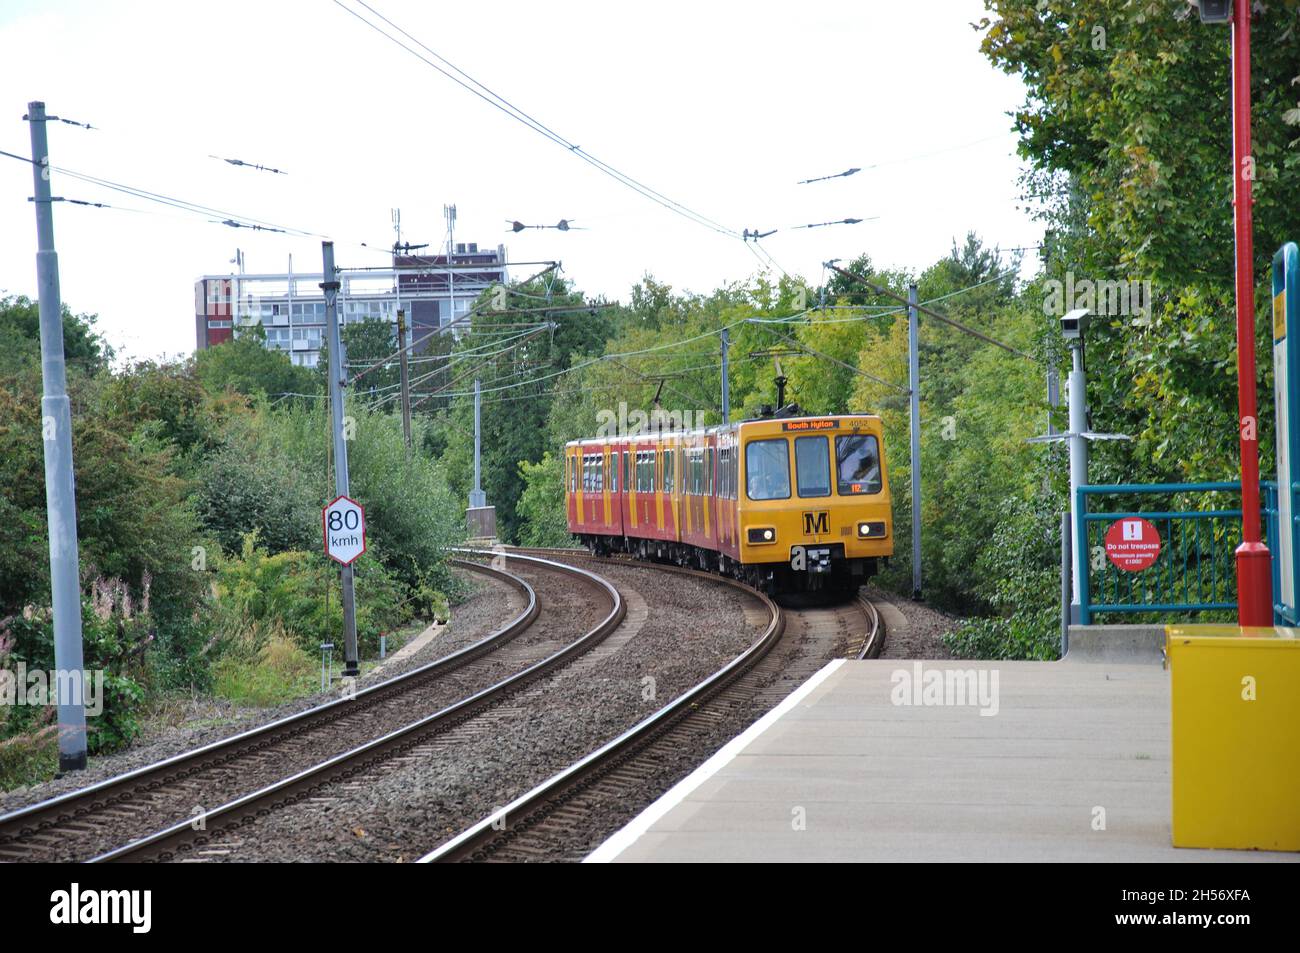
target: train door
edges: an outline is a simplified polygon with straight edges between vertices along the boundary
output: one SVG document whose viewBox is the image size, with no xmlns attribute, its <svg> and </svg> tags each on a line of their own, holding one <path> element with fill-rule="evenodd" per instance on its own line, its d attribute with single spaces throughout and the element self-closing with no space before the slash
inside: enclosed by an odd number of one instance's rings
<svg viewBox="0 0 1300 953">
<path fill-rule="evenodd" d="M 579 500 L 575 483 L 576 463 L 580 458 L 576 449 L 571 447 L 566 447 L 565 454 L 565 498 L 566 524 L 571 533 L 576 531 L 580 525 L 581 519 Z"/>
<path fill-rule="evenodd" d="M 669 537 L 675 541 L 682 541 L 679 502 L 680 470 L 680 451 L 676 440 L 670 440 L 666 446 L 665 462 L 667 469 L 664 480 L 664 490 L 667 496 L 666 511 L 671 530 Z"/>
</svg>

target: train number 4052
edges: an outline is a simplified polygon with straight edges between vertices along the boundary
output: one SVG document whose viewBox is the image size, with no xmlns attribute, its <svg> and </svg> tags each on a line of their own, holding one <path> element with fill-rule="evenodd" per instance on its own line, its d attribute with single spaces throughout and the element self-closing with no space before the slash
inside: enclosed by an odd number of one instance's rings
<svg viewBox="0 0 1300 953">
<path fill-rule="evenodd" d="M 802 512 L 804 535 L 824 534 L 829 532 L 828 525 L 828 511 Z"/>
</svg>

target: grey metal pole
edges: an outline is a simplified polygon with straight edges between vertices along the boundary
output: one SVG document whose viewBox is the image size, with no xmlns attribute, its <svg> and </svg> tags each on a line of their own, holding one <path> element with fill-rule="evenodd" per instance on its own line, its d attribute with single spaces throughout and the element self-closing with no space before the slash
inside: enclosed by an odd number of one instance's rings
<svg viewBox="0 0 1300 953">
<path fill-rule="evenodd" d="M 1086 388 L 1082 358 L 1082 341 L 1076 340 L 1071 343 L 1073 365 L 1068 380 L 1070 490 L 1070 517 L 1075 519 L 1079 487 L 1087 484 L 1088 460 L 1088 441 L 1083 435 L 1087 430 Z M 1081 617 L 1080 602 L 1080 582 L 1076 568 L 1079 564 L 1079 549 L 1086 545 L 1086 540 L 1078 538 L 1078 534 L 1073 535 L 1072 554 L 1071 623 L 1078 623 Z"/>
<path fill-rule="evenodd" d="M 325 299 L 329 354 L 330 399 L 332 408 L 336 495 L 350 496 L 350 484 L 346 441 L 344 431 L 343 375 L 346 361 L 342 343 L 337 311 L 337 295 L 340 287 L 334 262 L 333 242 L 326 241 L 322 243 L 323 271 L 321 285 Z M 356 677 L 359 673 L 355 607 L 354 573 L 351 565 L 341 566 L 341 581 L 344 616 L 345 656 L 344 677 Z"/>
<path fill-rule="evenodd" d="M 1049 409 L 1047 423 L 1047 435 L 1051 436 L 1057 433 L 1053 420 L 1052 411 L 1060 406 L 1060 395 L 1059 376 L 1056 367 L 1048 367 L 1046 378 L 1048 402 Z"/>
<path fill-rule="evenodd" d="M 56 670 L 71 675 L 65 683 L 76 686 L 76 698 L 58 697 L 58 743 L 60 772 L 83 770 L 86 766 L 87 746 L 84 701 L 84 669 L 79 578 L 79 560 L 70 403 L 67 393 L 58 263 L 54 243 L 52 205 L 45 105 L 39 101 L 28 104 L 33 167 L 38 248 L 36 255 L 43 384 L 42 419 L 55 660 Z"/>
<path fill-rule="evenodd" d="M 722 422 L 725 424 L 730 422 L 729 364 L 729 331 L 723 328 L 720 335 L 721 343 L 721 404 Z"/>
<path fill-rule="evenodd" d="M 920 600 L 922 596 L 921 522 L 921 462 L 920 439 L 919 382 L 919 313 L 916 306 L 918 298 L 916 284 L 910 284 L 908 290 L 909 312 L 909 334 L 910 444 L 911 466 L 913 600 Z"/>
<path fill-rule="evenodd" d="M 1061 657 L 1064 658 L 1069 649 L 1069 626 L 1071 622 L 1070 610 L 1072 599 L 1071 583 L 1072 575 L 1072 522 L 1070 512 L 1066 511 L 1061 514 L 1061 575 L 1060 579 L 1061 631 Z"/>
<path fill-rule="evenodd" d="M 404 438 L 409 458 L 412 445 L 411 412 L 406 326 L 404 312 L 400 307 L 397 311 L 397 320 L 400 376 L 401 406 Z"/>
<path fill-rule="evenodd" d="M 477 377 L 474 382 L 474 450 L 473 473 L 473 488 L 470 494 L 469 504 L 471 508 L 480 508 L 486 506 L 486 498 L 481 486 L 481 414 L 480 381 Z"/>
</svg>

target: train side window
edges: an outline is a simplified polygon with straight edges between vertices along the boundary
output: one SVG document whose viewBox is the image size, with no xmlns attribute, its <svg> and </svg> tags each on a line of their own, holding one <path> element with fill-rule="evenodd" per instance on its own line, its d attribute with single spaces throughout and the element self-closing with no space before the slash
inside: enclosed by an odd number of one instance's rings
<svg viewBox="0 0 1300 953">
<path fill-rule="evenodd" d="M 790 495 L 789 443 L 784 437 L 752 441 L 746 445 L 745 452 L 747 495 L 752 500 L 764 500 L 787 499 Z"/>
<path fill-rule="evenodd" d="M 837 492 L 841 495 L 867 495 L 881 492 L 882 488 L 879 447 L 876 436 L 869 434 L 855 434 L 836 437 L 837 477 Z"/>
<path fill-rule="evenodd" d="M 662 485 L 664 494 L 669 494 L 673 491 L 674 485 L 674 465 L 676 456 L 675 452 L 671 450 L 667 450 L 663 457 L 663 468 Z"/>
<path fill-rule="evenodd" d="M 705 464 L 706 484 L 705 494 L 712 496 L 714 491 L 714 469 L 715 449 L 711 447 L 706 450 Z"/>
<path fill-rule="evenodd" d="M 824 436 L 795 437 L 795 448 L 797 487 L 798 494 L 801 498 L 830 496 L 830 468 L 828 439 Z"/>
</svg>

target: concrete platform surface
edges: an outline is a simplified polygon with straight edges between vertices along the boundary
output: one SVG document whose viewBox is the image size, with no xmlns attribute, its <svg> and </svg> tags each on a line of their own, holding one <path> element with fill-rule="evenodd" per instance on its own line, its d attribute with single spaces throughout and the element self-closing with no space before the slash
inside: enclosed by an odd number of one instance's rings
<svg viewBox="0 0 1300 953">
<path fill-rule="evenodd" d="M 1297 861 L 1295 854 L 1175 849 L 1170 844 L 1169 672 L 1149 664 L 871 660 L 832 662 L 591 854 L 587 861 Z"/>
</svg>

